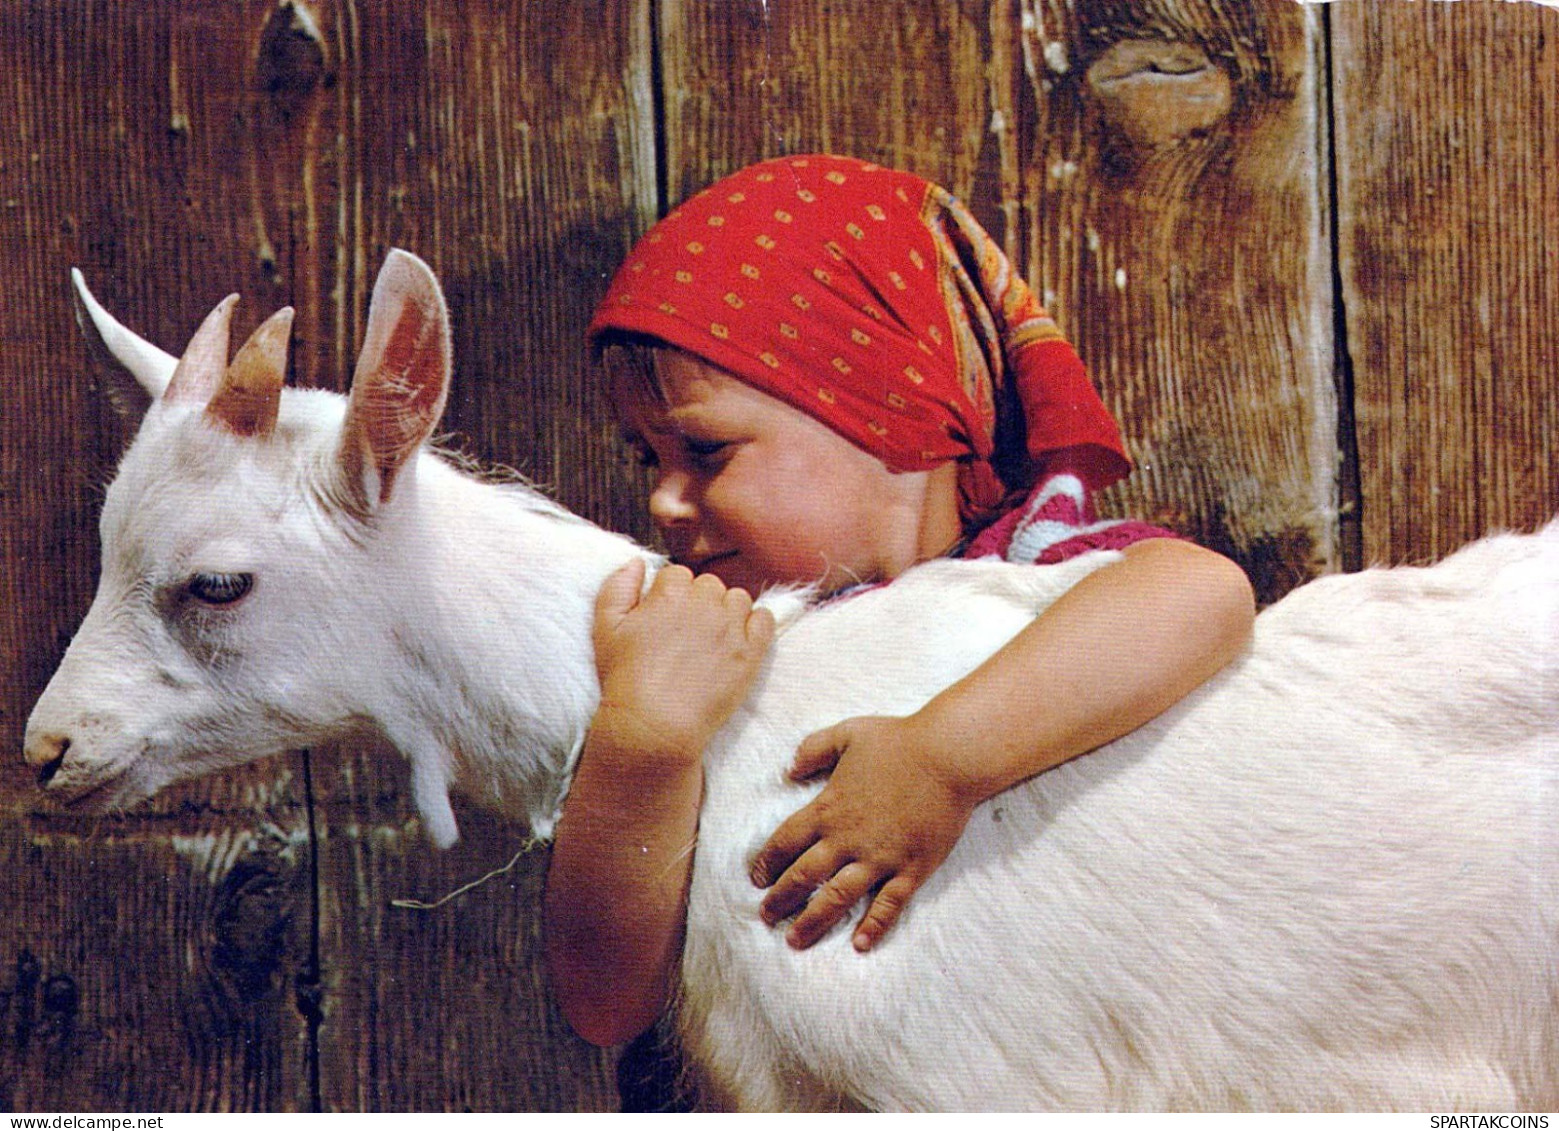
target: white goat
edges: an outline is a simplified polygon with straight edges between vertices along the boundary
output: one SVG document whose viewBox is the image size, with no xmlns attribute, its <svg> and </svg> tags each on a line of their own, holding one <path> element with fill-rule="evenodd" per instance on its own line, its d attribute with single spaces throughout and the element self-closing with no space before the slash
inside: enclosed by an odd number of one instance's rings
<svg viewBox="0 0 1559 1131">
<path fill-rule="evenodd" d="M 803 611 L 799 597 L 774 598 L 783 626 L 757 689 L 707 753 L 707 790 L 692 885 L 679 1014 L 685 1043 L 713 1099 L 744 1108 L 1559 1108 L 1559 523 L 1537 535 L 1491 537 L 1436 566 L 1329 577 L 1302 588 L 1259 616 L 1253 647 L 1227 671 L 1148 727 L 985 803 L 951 856 L 876 951 L 854 954 L 843 929 L 799 954 L 760 921 L 745 863 L 769 832 L 817 788 L 788 783 L 782 774 L 800 737 L 851 714 L 909 712 L 979 662 L 1109 553 L 1043 569 L 984 562 L 931 562 L 870 593 Z M 173 781 L 376 727 L 409 759 L 415 802 L 437 845 L 456 839 L 450 788 L 549 832 L 597 698 L 588 630 L 593 597 L 606 575 L 643 550 L 521 487 L 487 485 L 421 448 L 440 414 L 451 368 L 447 316 L 436 279 L 419 259 L 393 251 L 378 280 L 351 396 L 281 388 L 290 310 L 273 317 L 227 365 L 229 298 L 210 315 L 178 362 L 122 328 L 77 284 L 101 340 L 136 376 L 152 402 L 104 503 L 100 592 L 28 724 L 26 754 L 53 796 L 88 809 L 129 805 Z"/>
</svg>

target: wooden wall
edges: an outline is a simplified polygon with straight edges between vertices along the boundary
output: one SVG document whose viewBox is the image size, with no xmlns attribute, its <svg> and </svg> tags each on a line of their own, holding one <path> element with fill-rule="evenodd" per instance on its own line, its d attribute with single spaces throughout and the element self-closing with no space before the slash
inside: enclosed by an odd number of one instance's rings
<svg viewBox="0 0 1559 1131">
<path fill-rule="evenodd" d="M 966 199 L 1045 295 L 1122 419 L 1140 469 L 1108 506 L 1173 524 L 1237 558 L 1269 599 L 1322 570 L 1433 558 L 1497 526 L 1535 526 L 1559 509 L 1559 9 L 1505 0 L 1342 0 L 1320 8 L 1276 0 L 716 0 L 14 0 L 0 5 L 0 68 L 8 108 L 0 135 L 0 571 L 0 1108 L 20 1110 L 567 1109 L 615 1106 L 612 1059 L 571 1037 L 552 1006 L 537 952 L 544 850 L 524 851 L 525 831 L 462 810 L 463 844 L 436 855 L 421 838 L 396 761 L 370 751 L 318 752 L 174 791 L 123 819 L 71 819 L 38 805 L 18 759 L 24 720 L 89 603 L 95 579 L 95 510 L 128 431 L 99 393 L 72 321 L 66 269 L 79 265 L 108 308 L 174 353 L 221 295 L 241 290 L 240 333 L 287 301 L 297 305 L 292 380 L 337 389 L 348 379 L 374 271 L 392 244 L 425 256 L 444 279 L 454 314 L 458 381 L 445 424 L 466 451 L 519 468 L 591 518 L 645 535 L 635 472 L 619 451 L 579 339 L 589 312 L 630 243 L 670 202 L 758 157 L 825 148 L 899 165 L 941 181 Z M 404 911 L 392 899 L 434 897 L 518 855 L 513 870 L 435 911 Z"/>
</svg>

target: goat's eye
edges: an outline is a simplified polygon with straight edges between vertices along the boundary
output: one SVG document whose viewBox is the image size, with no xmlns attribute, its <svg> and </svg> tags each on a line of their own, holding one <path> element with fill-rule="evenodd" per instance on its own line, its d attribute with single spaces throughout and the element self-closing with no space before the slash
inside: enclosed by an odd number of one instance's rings
<svg viewBox="0 0 1559 1131">
<path fill-rule="evenodd" d="M 202 573 L 193 574 L 187 585 L 187 592 L 196 599 L 212 605 L 223 605 L 235 602 L 244 596 L 252 587 L 254 575 L 247 573 Z"/>
</svg>

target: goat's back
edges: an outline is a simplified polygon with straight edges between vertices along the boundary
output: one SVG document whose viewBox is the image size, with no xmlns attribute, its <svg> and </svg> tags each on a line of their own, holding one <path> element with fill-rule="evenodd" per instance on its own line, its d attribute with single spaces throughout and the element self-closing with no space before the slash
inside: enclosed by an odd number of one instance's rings
<svg viewBox="0 0 1559 1131">
<path fill-rule="evenodd" d="M 981 805 L 956 849 L 877 950 L 858 956 L 841 928 L 811 950 L 796 953 L 760 921 L 745 864 L 776 824 L 817 789 L 783 780 L 796 744 L 810 731 L 856 714 L 909 712 L 976 665 L 1106 555 L 1048 569 L 981 563 L 933 563 L 884 588 L 810 612 L 779 638 L 764 683 L 711 752 L 684 967 L 684 1023 L 690 1046 L 723 1098 L 746 1107 L 858 1104 L 882 1108 L 1504 1108 L 1558 1103 L 1559 993 L 1559 525 L 1535 536 L 1491 538 L 1434 567 L 1323 578 L 1262 613 L 1250 651 L 1213 681 L 1143 729 Z"/>
</svg>

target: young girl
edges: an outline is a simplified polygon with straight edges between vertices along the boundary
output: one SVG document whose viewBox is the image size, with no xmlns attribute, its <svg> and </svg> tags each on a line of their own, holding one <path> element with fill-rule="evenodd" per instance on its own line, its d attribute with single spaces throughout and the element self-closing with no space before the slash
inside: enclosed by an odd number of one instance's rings
<svg viewBox="0 0 1559 1131">
<path fill-rule="evenodd" d="M 1249 636 L 1254 602 L 1243 572 L 1226 559 L 1139 523 L 1093 523 L 1087 496 L 1128 473 L 1117 430 L 1073 352 L 986 233 L 945 190 L 912 176 L 846 158 L 815 155 L 766 161 L 729 177 L 687 201 L 645 235 L 615 279 L 589 330 L 608 367 L 626 435 L 657 473 L 648 507 L 673 559 L 644 593 L 642 565 L 611 578 L 599 597 L 594 635 L 603 695 L 557 830 L 546 901 L 548 952 L 564 1013 L 580 1035 L 603 1046 L 628 1040 L 654 1023 L 674 986 L 701 795 L 703 747 L 745 697 L 773 634 L 773 620 L 750 596 L 773 584 L 817 584 L 825 599 L 841 599 L 939 555 L 1002 556 L 1046 563 L 1099 547 L 1121 549 L 1121 560 L 1088 576 L 985 664 L 911 716 L 848 719 L 802 742 L 792 775 L 830 777 L 819 796 L 775 830 L 751 865 L 764 920 L 805 948 L 871 897 L 851 939 L 861 952 L 873 947 L 951 850 L 976 804 L 1016 783 L 1120 736 L 1164 710 L 1229 661 Z"/>
</svg>

